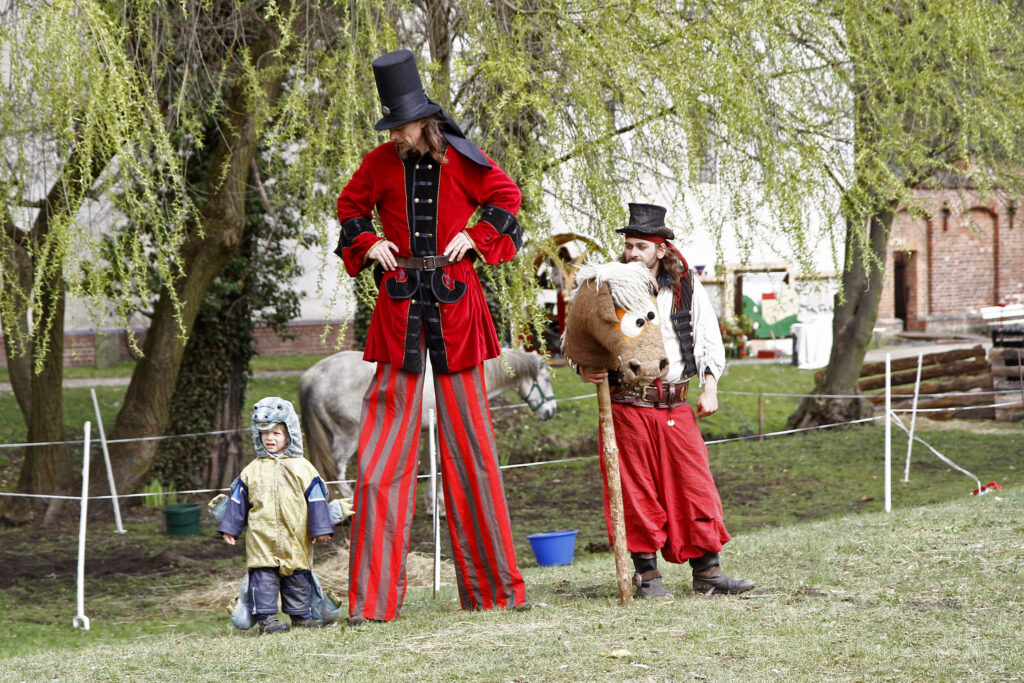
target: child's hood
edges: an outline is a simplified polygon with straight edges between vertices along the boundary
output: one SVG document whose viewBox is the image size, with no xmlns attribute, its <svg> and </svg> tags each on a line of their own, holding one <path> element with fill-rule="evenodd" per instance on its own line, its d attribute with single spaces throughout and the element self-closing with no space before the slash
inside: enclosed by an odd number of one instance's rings
<svg viewBox="0 0 1024 683">
<path fill-rule="evenodd" d="M 288 446 L 278 455 L 292 457 L 303 457 L 302 435 L 298 416 L 291 402 L 279 397 L 266 397 L 254 404 L 251 428 L 257 457 L 270 457 L 271 455 L 264 446 L 260 437 L 259 425 L 264 424 L 281 423 L 285 425 L 289 439 Z"/>
</svg>

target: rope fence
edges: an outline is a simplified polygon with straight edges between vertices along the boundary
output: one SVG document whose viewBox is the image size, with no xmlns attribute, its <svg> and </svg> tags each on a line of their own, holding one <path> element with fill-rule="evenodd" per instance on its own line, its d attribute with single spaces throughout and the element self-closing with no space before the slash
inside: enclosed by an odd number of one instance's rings
<svg viewBox="0 0 1024 683">
<path fill-rule="evenodd" d="M 772 432 L 704 441 L 707 446 L 744 441 L 768 439 L 808 432 L 874 422 L 884 419 L 884 415 L 870 417 L 830 424 L 784 430 Z M 581 456 L 498 466 L 502 470 L 509 470 L 597 459 L 597 454 L 589 456 Z M 0 492 L 0 496 L 81 501 L 81 496 L 73 496 L 53 494 L 31 494 L 8 492 Z M 104 500 L 138 498 L 167 495 L 166 492 L 150 492 L 146 493 L 120 494 L 116 496 L 110 494 L 89 496 L 89 500 Z M 1022 405 L 1018 402 L 962 407 L 932 409 L 930 411 L 973 410 L 1005 406 Z M 242 429 L 175 435 L 166 438 L 197 437 L 239 432 L 245 433 L 249 430 Z M 227 487 L 218 489 L 198 489 L 175 491 L 175 495 L 186 495 L 228 492 Z M 891 409 L 894 419 L 901 428 L 908 430 L 895 414 L 899 412 L 911 412 L 911 409 Z M 924 444 L 955 469 L 960 469 L 915 435 L 914 440 Z M 350 484 L 356 483 L 354 479 L 325 481 L 325 485 Z M 595 394 L 556 400 L 567 401 L 594 398 Z M 83 440 L 45 443 L 82 444 Z M 109 440 L 107 443 L 129 442 L 133 439 Z M 44 444 L 0 444 L 0 446 L 39 445 Z M 418 475 L 416 479 L 423 480 L 429 479 L 429 475 Z M 505 408 L 526 407 L 525 403 L 521 406 L 501 406 Z M 918 409 L 917 412 L 929 412 L 929 409 Z M 136 440 L 153 440 L 149 438 Z"/>
<path fill-rule="evenodd" d="M 958 406 L 927 409 L 917 408 L 917 400 L 922 397 L 960 395 L 982 396 L 1008 393 L 1004 391 L 980 392 L 952 392 L 944 394 L 920 394 L 920 358 L 918 376 L 913 395 L 913 408 L 896 410 L 891 406 L 892 397 L 890 357 L 886 356 L 885 408 L 883 415 L 837 423 L 763 433 L 763 400 L 759 401 L 760 425 L 759 434 L 706 441 L 707 446 L 742 441 L 788 436 L 800 433 L 867 423 L 885 418 L 885 447 L 884 460 L 885 512 L 891 512 L 891 427 L 894 423 L 908 434 L 905 482 L 909 474 L 912 446 L 915 441 L 921 443 L 949 467 L 971 478 L 978 485 L 973 493 L 980 495 L 992 488 L 1000 488 L 994 483 L 983 487 L 979 478 L 941 453 L 914 433 L 914 420 L 918 413 L 965 411 L 1024 405 L 1024 388 L 1021 401 L 1001 402 L 988 405 Z M 84 424 L 84 439 L 48 442 L 0 444 L 0 449 L 25 448 L 46 445 L 83 445 L 82 495 L 78 496 L 0 492 L 0 497 L 8 497 L 79 501 L 81 506 L 78 558 L 77 595 L 77 613 L 72 622 L 74 628 L 89 630 L 90 622 L 84 611 L 84 573 L 87 507 L 90 501 L 112 500 L 114 507 L 118 533 L 125 533 L 121 526 L 119 499 L 168 495 L 165 491 L 118 495 L 107 449 L 107 444 L 155 441 L 245 433 L 247 429 L 230 430 L 109 440 L 105 437 L 94 389 L 92 393 L 99 435 L 111 494 L 88 496 L 90 453 L 92 446 L 90 421 Z M 745 396 L 799 398 L 866 398 L 862 395 L 793 394 L 774 392 L 719 391 L 720 394 Z M 501 471 L 593 460 L 600 456 L 594 455 L 500 466 Z M 430 479 L 432 491 L 436 491 L 437 481 L 436 454 L 434 444 L 434 413 L 430 410 L 430 449 L 431 475 L 419 475 L 416 479 Z M 440 550 L 438 506 L 434 504 L 435 570 L 435 596 L 439 583 Z M 193 495 L 227 492 L 228 488 L 177 490 L 174 495 Z M 562 399 L 554 399 L 556 403 L 595 398 L 596 392 Z M 494 407 L 492 411 L 532 407 L 527 403 Z M 910 427 L 906 426 L 897 413 L 911 413 Z M 353 484 L 353 479 L 324 482 L 329 485 Z M 901 394 L 900 399 L 910 399 L 909 395 Z"/>
<path fill-rule="evenodd" d="M 1015 401 L 971 406 L 956 406 L 937 408 L 916 408 L 916 399 L 924 397 L 947 396 L 981 396 L 1006 394 L 1006 391 L 948 392 L 939 395 L 914 392 L 915 406 L 911 408 L 889 408 L 889 413 L 898 426 L 908 433 L 908 443 L 919 442 L 926 446 L 949 466 L 962 472 L 980 482 L 974 475 L 961 468 L 913 433 L 913 427 L 906 427 L 896 413 L 948 413 L 1020 406 L 1024 403 Z M 705 441 L 707 446 L 744 441 L 761 440 L 820 430 L 872 422 L 883 419 L 885 414 L 850 421 L 734 437 Z M 234 430 L 220 430 L 204 432 L 107 440 L 103 438 L 104 444 L 160 441 L 164 440 L 205 437 L 248 432 L 245 428 Z M 801 399 L 810 397 L 843 399 L 868 397 L 862 394 L 801 394 L 778 392 L 754 392 L 719 390 L 718 394 L 745 396 L 796 398 Z M 599 456 L 595 455 L 499 466 L 499 469 L 506 470 L 566 463 L 594 459 Z M 75 445 L 86 444 L 87 440 L 75 439 L 62 441 L 12 443 L 0 444 L 0 449 L 26 448 L 48 445 Z M 66 500 L 82 500 L 84 497 L 55 494 L 32 494 L 9 492 L 0 492 L 0 496 L 11 497 Z M 115 493 L 106 495 L 88 496 L 88 500 L 114 500 L 167 495 L 165 491 L 119 495 Z M 225 492 L 229 489 L 195 489 L 175 492 L 177 496 Z M 569 397 L 553 399 L 557 403 L 585 400 L 596 397 L 596 392 Z M 492 412 L 531 407 L 527 402 L 493 407 Z M 324 482 L 329 485 L 354 484 L 354 478 Z M 428 479 L 430 475 L 419 475 L 417 479 Z M 909 399 L 911 395 L 901 395 L 900 398 Z M 908 447 L 908 468 L 910 456 Z"/>
</svg>

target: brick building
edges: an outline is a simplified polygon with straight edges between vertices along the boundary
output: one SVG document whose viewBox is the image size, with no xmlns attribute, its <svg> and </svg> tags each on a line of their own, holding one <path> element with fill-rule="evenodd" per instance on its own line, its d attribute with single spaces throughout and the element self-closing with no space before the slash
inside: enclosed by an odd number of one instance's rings
<svg viewBox="0 0 1024 683">
<path fill-rule="evenodd" d="M 879 309 L 877 326 L 891 332 L 908 331 L 936 333 L 979 332 L 984 329 L 979 309 L 986 306 L 1024 302 L 1024 229 L 1017 214 L 1018 202 L 998 191 L 983 197 L 975 188 L 950 185 L 938 190 L 919 190 L 917 194 L 923 211 L 913 214 L 904 207 L 895 215 L 888 247 L 885 282 Z"/>
<path fill-rule="evenodd" d="M 338 335 L 341 325 L 332 323 L 325 340 L 321 341 L 325 326 L 324 321 L 294 321 L 288 325 L 288 338 L 282 339 L 271 329 L 262 327 L 254 329 L 255 347 L 259 356 L 329 355 L 338 350 Z M 90 366 L 107 367 L 133 358 L 122 330 L 105 330 L 99 333 L 91 330 L 73 330 L 65 332 L 64 349 L 64 366 Z M 340 349 L 352 349 L 352 324 L 345 326 L 345 335 L 340 344 Z M 3 337 L 0 335 L 0 367 L 6 367 L 7 363 Z M 136 330 L 139 347 L 144 343 L 145 330 Z"/>
</svg>

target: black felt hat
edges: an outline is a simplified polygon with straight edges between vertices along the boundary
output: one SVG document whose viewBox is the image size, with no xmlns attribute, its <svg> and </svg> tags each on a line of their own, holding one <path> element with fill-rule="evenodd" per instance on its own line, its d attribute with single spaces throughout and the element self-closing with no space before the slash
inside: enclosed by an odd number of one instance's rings
<svg viewBox="0 0 1024 683">
<path fill-rule="evenodd" d="M 669 240 L 674 239 L 674 232 L 665 225 L 666 208 L 657 205 L 638 203 L 629 203 L 629 224 L 622 228 L 618 228 L 615 232 L 641 238 L 648 237 L 661 237 Z"/>
<path fill-rule="evenodd" d="M 381 103 L 382 118 L 373 127 L 379 131 L 394 128 L 442 112 L 441 107 L 427 97 L 418 72 L 413 52 L 403 49 L 387 53 L 379 57 L 372 62 L 373 71 Z"/>
</svg>

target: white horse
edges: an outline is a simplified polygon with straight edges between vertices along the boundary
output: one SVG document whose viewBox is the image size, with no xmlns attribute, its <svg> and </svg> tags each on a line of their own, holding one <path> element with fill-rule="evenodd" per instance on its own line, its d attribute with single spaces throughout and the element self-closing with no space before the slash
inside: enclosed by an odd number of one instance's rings
<svg viewBox="0 0 1024 683">
<path fill-rule="evenodd" d="M 363 397 L 374 376 L 376 364 L 364 361 L 360 351 L 343 351 L 322 359 L 302 374 L 300 385 L 300 402 L 303 425 L 306 431 L 306 456 L 317 468 L 327 481 L 344 479 L 347 464 L 357 449 Z M 550 369 L 538 354 L 506 349 L 502 356 L 484 362 L 484 372 L 489 400 L 509 390 L 514 390 L 523 398 L 538 417 L 544 420 L 551 418 L 557 409 L 553 394 Z M 424 380 L 421 429 L 428 428 L 428 410 L 437 408 L 429 362 Z M 344 497 L 351 496 L 351 489 L 346 482 L 336 488 Z"/>
</svg>

